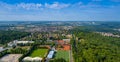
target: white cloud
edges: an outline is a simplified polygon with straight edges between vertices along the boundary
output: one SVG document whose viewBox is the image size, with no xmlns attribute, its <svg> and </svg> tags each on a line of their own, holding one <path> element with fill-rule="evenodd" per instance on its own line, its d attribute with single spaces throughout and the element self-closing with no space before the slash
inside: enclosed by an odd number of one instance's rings
<svg viewBox="0 0 120 62">
<path fill-rule="evenodd" d="M 23 3 L 13 4 L 9 4 L 2 2 L 0 2 L 0 7 L 3 8 L 7 9 L 8 10 L 12 10 L 17 9 L 15 10 L 19 9 L 17 10 L 21 9 L 30 10 L 35 10 L 47 8 L 54 9 L 59 9 L 66 8 L 70 6 L 70 4 L 61 3 L 57 2 L 52 3 L 54 4 L 45 3 L 44 5 L 40 3 Z"/>
<path fill-rule="evenodd" d="M 95 9 L 106 8 L 110 8 L 112 5 L 108 5 L 110 6 L 106 5 L 96 4 L 96 3 L 92 1 L 93 2 L 90 2 L 86 4 L 82 3 L 84 2 L 79 2 L 72 5 L 74 7 L 82 9 Z M 96 1 L 103 1 L 101 0 L 93 0 Z M 114 6 L 115 5 L 113 5 L 113 6 Z"/>
<path fill-rule="evenodd" d="M 42 4 L 38 3 L 37 4 L 33 3 L 21 3 L 16 5 L 18 6 L 16 7 L 26 9 L 28 10 L 31 9 L 40 9 L 42 6 Z"/>
<path fill-rule="evenodd" d="M 1 6 L 0 10 L 6 9 L 9 10 L 13 10 L 11 9 L 15 8 L 15 5 L 11 5 L 3 2 L 0 2 L 0 8 Z"/>
<path fill-rule="evenodd" d="M 28 10 L 33 9 L 41 9 L 42 8 L 42 4 L 38 3 L 23 3 L 13 4 L 9 4 L 2 2 L 0 2 L 0 8 L 1 6 L 0 10 L 1 9 L 13 10 L 18 9 L 24 9 Z"/>
<path fill-rule="evenodd" d="M 57 2 L 55 2 L 52 4 L 45 3 L 45 7 L 47 8 L 56 9 L 60 9 L 65 8 L 70 6 L 70 4 L 61 3 Z"/>
</svg>

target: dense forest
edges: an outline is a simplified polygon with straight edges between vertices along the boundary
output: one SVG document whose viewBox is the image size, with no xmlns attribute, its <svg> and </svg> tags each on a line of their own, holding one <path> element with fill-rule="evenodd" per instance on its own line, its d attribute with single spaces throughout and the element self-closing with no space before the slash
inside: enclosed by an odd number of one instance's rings
<svg viewBox="0 0 120 62">
<path fill-rule="evenodd" d="M 0 44 L 5 44 L 13 40 L 19 39 L 26 36 L 30 34 L 31 33 L 26 32 L 14 31 L 0 31 Z"/>
<path fill-rule="evenodd" d="M 93 25 L 86 25 L 75 27 L 75 29 L 80 29 L 78 30 L 84 31 L 97 32 L 107 32 L 115 34 L 120 35 L 120 31 L 116 29 L 119 29 L 120 25 L 120 23 L 118 22 L 94 22 L 97 24 Z"/>
<path fill-rule="evenodd" d="M 108 37 L 103 36 L 99 34 L 93 32 L 83 31 L 78 30 L 80 29 L 75 29 L 71 32 L 73 32 L 73 39 L 71 41 L 73 52 L 74 61 L 77 62 L 119 62 L 120 60 L 120 38 Z"/>
</svg>

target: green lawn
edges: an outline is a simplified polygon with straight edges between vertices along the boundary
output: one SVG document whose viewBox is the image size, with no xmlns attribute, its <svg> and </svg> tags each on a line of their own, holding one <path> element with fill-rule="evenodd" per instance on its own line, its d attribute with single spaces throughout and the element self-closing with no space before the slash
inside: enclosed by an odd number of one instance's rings
<svg viewBox="0 0 120 62">
<path fill-rule="evenodd" d="M 58 58 L 62 58 L 69 62 L 69 51 L 59 50 L 58 50 L 55 56 L 56 60 Z"/>
<path fill-rule="evenodd" d="M 33 51 L 30 55 L 30 57 L 43 57 L 41 58 L 45 57 L 46 53 L 47 55 L 48 49 L 37 49 Z"/>
</svg>

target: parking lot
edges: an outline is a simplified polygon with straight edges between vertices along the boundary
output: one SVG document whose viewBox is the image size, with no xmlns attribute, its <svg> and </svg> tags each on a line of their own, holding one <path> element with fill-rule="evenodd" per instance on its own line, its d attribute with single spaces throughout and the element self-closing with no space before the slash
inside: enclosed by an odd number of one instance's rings
<svg viewBox="0 0 120 62">
<path fill-rule="evenodd" d="M 23 55 L 21 54 L 8 54 L 6 55 L 1 58 L 0 57 L 0 62 L 19 62 L 18 59 Z"/>
</svg>

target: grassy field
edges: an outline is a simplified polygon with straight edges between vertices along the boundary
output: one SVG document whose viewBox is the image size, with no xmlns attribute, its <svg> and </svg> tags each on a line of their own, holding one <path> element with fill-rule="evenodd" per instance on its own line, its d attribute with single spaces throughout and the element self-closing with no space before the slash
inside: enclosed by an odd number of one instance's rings
<svg viewBox="0 0 120 62">
<path fill-rule="evenodd" d="M 47 55 L 48 49 L 37 49 L 33 51 L 30 55 L 30 57 L 43 57 L 41 58 L 45 57 L 46 53 Z"/>
<path fill-rule="evenodd" d="M 69 62 L 69 51 L 59 50 L 58 50 L 55 56 L 56 60 L 58 58 L 62 58 Z"/>
</svg>

